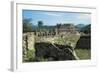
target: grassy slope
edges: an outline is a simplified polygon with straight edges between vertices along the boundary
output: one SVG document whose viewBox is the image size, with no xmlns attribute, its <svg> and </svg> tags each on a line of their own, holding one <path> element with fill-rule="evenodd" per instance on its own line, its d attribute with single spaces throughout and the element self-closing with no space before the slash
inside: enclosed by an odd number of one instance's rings
<svg viewBox="0 0 100 73">
<path fill-rule="evenodd" d="M 75 49 L 76 53 L 80 60 L 91 59 L 91 50 L 89 49 Z"/>
</svg>

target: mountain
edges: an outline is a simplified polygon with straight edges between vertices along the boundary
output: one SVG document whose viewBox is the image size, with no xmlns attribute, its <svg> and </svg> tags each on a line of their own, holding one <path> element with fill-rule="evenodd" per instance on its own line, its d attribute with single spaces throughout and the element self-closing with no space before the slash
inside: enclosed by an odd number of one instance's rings
<svg viewBox="0 0 100 73">
<path fill-rule="evenodd" d="M 86 25 L 82 24 L 79 24 L 75 26 L 78 28 L 82 28 Z"/>
<path fill-rule="evenodd" d="M 87 34 L 91 33 L 91 24 L 87 25 L 81 29 L 81 32 L 83 32 Z"/>
<path fill-rule="evenodd" d="M 75 26 L 78 31 L 81 31 L 82 28 L 86 26 L 83 24 L 79 24 Z"/>
</svg>

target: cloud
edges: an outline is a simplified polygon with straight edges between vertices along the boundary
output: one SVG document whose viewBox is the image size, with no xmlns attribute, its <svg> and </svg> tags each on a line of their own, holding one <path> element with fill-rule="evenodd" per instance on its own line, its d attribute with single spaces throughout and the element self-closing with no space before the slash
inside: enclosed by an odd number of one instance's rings
<svg viewBox="0 0 100 73">
<path fill-rule="evenodd" d="M 81 15 L 77 16 L 78 19 L 83 20 L 91 19 L 91 14 L 79 14 Z"/>
<path fill-rule="evenodd" d="M 54 16 L 62 16 L 64 14 L 60 13 L 61 14 L 54 12 L 56 13 L 50 12 L 44 12 L 45 15 Z"/>
</svg>

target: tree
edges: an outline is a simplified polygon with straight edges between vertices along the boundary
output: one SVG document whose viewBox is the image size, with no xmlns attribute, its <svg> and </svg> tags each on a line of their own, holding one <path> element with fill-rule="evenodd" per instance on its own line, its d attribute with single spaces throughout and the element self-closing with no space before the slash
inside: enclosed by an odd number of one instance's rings
<svg viewBox="0 0 100 73">
<path fill-rule="evenodd" d="M 57 22 L 57 26 L 56 24 L 57 28 L 60 28 L 62 24 L 60 23 L 59 25 Z"/>
<path fill-rule="evenodd" d="M 82 28 L 81 32 L 84 32 L 86 34 L 90 34 L 91 32 L 91 24 L 87 25 L 86 26 Z"/>
<path fill-rule="evenodd" d="M 38 21 L 38 26 L 40 29 L 43 25 L 43 22 L 42 21 Z"/>
<path fill-rule="evenodd" d="M 32 19 L 23 19 L 23 32 L 28 32 L 33 31 L 32 22 L 31 23 Z"/>
</svg>

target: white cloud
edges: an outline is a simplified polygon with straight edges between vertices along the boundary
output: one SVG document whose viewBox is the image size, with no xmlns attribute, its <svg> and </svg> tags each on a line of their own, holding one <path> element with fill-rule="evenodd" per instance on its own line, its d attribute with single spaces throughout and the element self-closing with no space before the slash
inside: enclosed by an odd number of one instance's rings
<svg viewBox="0 0 100 73">
<path fill-rule="evenodd" d="M 54 16 L 62 16 L 63 14 L 56 13 L 48 12 L 44 12 L 45 15 Z"/>
<path fill-rule="evenodd" d="M 77 16 L 77 18 L 82 20 L 86 20 L 91 18 L 91 14 L 79 14 L 81 15 Z"/>
</svg>

